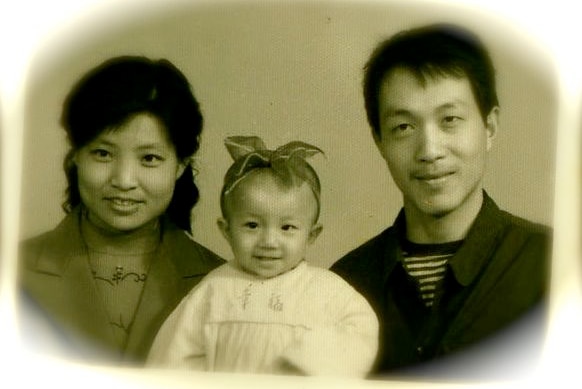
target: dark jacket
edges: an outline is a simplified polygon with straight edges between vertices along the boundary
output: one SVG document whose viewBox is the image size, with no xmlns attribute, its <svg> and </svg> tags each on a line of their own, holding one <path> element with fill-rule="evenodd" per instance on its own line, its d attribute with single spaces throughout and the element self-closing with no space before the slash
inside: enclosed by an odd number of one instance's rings
<svg viewBox="0 0 582 389">
<path fill-rule="evenodd" d="M 543 300 L 548 282 L 550 233 L 548 228 L 523 220 L 500 210 L 485 192 L 482 208 L 457 253 L 449 260 L 444 281 L 444 291 L 438 296 L 432 308 L 426 308 L 418 296 L 414 284 L 402 266 L 402 255 L 399 243 L 406 236 L 404 211 L 400 212 L 393 226 L 354 250 L 334 264 L 331 269 L 345 279 L 367 298 L 379 317 L 380 323 L 380 349 L 374 373 L 382 373 L 428 361 L 457 351 L 486 338 L 515 321 Z"/>
<path fill-rule="evenodd" d="M 51 329 L 50 336 L 71 356 L 109 363 L 118 363 L 122 361 L 139 364 L 144 362 L 154 337 L 165 319 L 187 292 L 201 280 L 208 272 L 224 262 L 220 257 L 189 238 L 185 232 L 165 219 L 162 224 L 162 237 L 158 257 L 152 262 L 128 337 L 125 349 L 120 352 L 116 351 L 115 340 L 104 305 L 98 291 L 89 266 L 87 250 L 80 233 L 80 211 L 76 208 L 53 230 L 22 243 L 19 255 L 19 278 L 22 301 L 20 318 L 24 329 L 36 326 L 26 321 L 45 321 Z M 22 333 L 26 340 L 27 335 L 33 338 L 35 334 Z"/>
</svg>

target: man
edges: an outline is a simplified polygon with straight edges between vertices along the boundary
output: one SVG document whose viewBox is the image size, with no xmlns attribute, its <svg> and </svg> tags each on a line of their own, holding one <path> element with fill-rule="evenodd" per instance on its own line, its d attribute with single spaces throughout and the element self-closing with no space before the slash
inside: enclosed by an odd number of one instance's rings
<svg viewBox="0 0 582 389">
<path fill-rule="evenodd" d="M 364 92 L 367 114 L 375 142 L 403 196 L 403 208 L 392 226 L 347 255 L 332 266 L 332 270 L 342 276 L 367 298 L 375 310 L 381 323 L 380 346 L 375 373 L 382 373 L 427 362 L 458 351 L 485 339 L 514 323 L 542 301 L 545 293 L 548 267 L 546 259 L 549 249 L 549 230 L 501 211 L 483 189 L 482 182 L 488 153 L 497 132 L 499 111 L 493 66 L 488 54 L 477 38 L 468 32 L 450 25 L 433 25 L 400 33 L 379 46 L 365 67 Z"/>
</svg>

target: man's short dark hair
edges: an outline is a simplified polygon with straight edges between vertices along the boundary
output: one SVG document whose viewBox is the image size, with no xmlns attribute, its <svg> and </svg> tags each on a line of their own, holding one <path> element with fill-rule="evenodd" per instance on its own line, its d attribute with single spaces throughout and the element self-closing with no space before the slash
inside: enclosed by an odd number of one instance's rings
<svg viewBox="0 0 582 389">
<path fill-rule="evenodd" d="M 482 117 L 484 121 L 493 108 L 498 105 L 495 83 L 495 71 L 489 53 L 476 35 L 460 27 L 446 24 L 435 24 L 414 29 L 403 31 L 383 42 L 376 48 L 365 67 L 364 82 L 363 87 L 367 117 L 375 137 L 380 138 L 379 104 L 378 97 L 383 78 L 394 68 L 401 67 L 409 70 L 416 74 L 423 83 L 426 79 L 441 76 L 467 77 L 469 81 Z"/>
</svg>

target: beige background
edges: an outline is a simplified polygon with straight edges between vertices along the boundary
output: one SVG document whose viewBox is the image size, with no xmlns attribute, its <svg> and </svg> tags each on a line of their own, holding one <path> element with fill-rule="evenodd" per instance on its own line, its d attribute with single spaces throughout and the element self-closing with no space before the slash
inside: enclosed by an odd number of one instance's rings
<svg viewBox="0 0 582 389">
<path fill-rule="evenodd" d="M 79 25 L 72 26 L 57 37 L 58 45 L 45 45 L 32 62 L 27 86 L 20 238 L 26 238 L 53 228 L 64 215 L 60 207 L 64 198 L 65 180 L 61 165 L 67 148 L 59 120 L 62 101 L 75 81 L 84 73 L 104 60 L 117 55 L 136 54 L 169 59 L 187 75 L 202 108 L 206 124 L 197 161 L 201 200 L 194 210 L 194 233 L 196 240 L 229 259 L 230 251 L 214 223 L 220 212 L 218 198 L 223 176 L 231 161 L 222 142 L 229 135 L 260 135 L 271 148 L 293 140 L 302 140 L 317 145 L 327 153 L 325 158 L 318 156 L 310 160 L 319 173 L 323 185 L 322 234 L 308 253 L 308 261 L 326 267 L 345 253 L 391 224 L 401 204 L 401 197 L 373 143 L 366 120 L 360 86 L 363 66 L 370 52 L 379 41 L 402 29 L 430 22 L 450 21 L 467 26 L 479 34 L 490 49 L 498 72 L 498 91 L 501 104 L 501 128 L 492 150 L 485 187 L 501 207 L 519 215 L 546 224 L 552 224 L 552 208 L 557 105 L 557 88 L 550 57 L 529 38 L 508 23 L 478 11 L 457 9 L 450 6 L 403 6 L 384 3 L 343 4 L 336 2 L 279 4 L 272 2 L 238 2 L 231 5 L 197 5 L 161 8 L 153 15 L 111 20 L 86 29 Z"/>
</svg>

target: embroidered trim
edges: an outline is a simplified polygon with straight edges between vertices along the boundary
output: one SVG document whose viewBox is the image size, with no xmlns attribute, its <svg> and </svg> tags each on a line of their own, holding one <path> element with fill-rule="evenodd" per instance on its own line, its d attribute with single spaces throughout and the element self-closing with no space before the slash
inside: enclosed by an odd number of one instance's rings
<svg viewBox="0 0 582 389">
<path fill-rule="evenodd" d="M 117 285 L 125 280 L 129 277 L 133 277 L 133 281 L 137 283 L 138 282 L 145 282 L 147 278 L 147 274 L 143 273 L 139 274 L 134 272 L 130 272 L 124 273 L 124 269 L 123 266 L 116 266 L 114 273 L 108 278 L 104 276 L 97 275 L 97 272 L 94 270 L 92 270 L 93 277 L 95 280 L 99 280 L 107 282 L 112 286 Z"/>
</svg>

